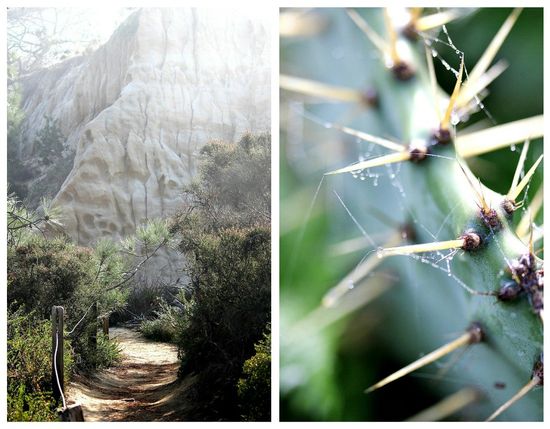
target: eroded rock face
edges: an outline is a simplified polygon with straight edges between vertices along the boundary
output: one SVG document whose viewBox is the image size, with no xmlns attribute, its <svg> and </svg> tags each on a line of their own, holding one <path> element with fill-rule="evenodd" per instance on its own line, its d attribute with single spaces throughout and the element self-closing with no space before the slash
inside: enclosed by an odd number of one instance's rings
<svg viewBox="0 0 550 429">
<path fill-rule="evenodd" d="M 198 152 L 201 146 L 212 139 L 235 141 L 246 131 L 267 131 L 270 126 L 270 99 L 269 34 L 262 24 L 240 16 L 238 12 L 201 9 L 142 9 L 129 17 L 104 46 L 89 56 L 76 58 L 28 78 L 24 85 L 23 103 L 26 114 L 26 141 L 30 142 L 43 124 L 44 114 L 57 119 L 67 139 L 67 144 L 76 150 L 74 166 L 54 200 L 54 205 L 61 206 L 66 231 L 81 244 L 90 244 L 105 235 L 117 239 L 134 232 L 136 227 L 148 219 L 170 215 L 179 207 L 182 186 L 190 181 L 195 173 Z"/>
</svg>

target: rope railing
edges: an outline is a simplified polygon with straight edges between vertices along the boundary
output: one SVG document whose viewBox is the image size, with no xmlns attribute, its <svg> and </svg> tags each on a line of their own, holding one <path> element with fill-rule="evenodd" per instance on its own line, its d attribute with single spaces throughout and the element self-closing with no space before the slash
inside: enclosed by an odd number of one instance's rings
<svg viewBox="0 0 550 429">
<path fill-rule="evenodd" d="M 57 384 L 62 401 L 63 405 L 63 410 L 67 409 L 66 405 L 65 394 L 64 396 L 63 390 L 59 376 L 57 365 L 57 357 L 59 342 L 59 331 L 57 328 L 55 337 L 56 341 L 55 345 L 55 349 L 53 357 L 53 364 L 54 372 Z M 64 368 L 61 368 L 61 371 L 64 371 Z"/>
<path fill-rule="evenodd" d="M 73 329 L 68 332 L 67 332 L 66 336 L 68 336 L 72 334 L 80 324 L 86 317 L 92 307 L 94 306 L 95 302 L 92 302 L 92 303 L 88 308 L 83 316 L 76 324 L 73 328 Z"/>
<path fill-rule="evenodd" d="M 60 415 L 62 421 L 84 421 L 82 407 L 78 404 L 67 406 L 67 400 L 65 394 L 64 381 L 64 319 L 65 311 L 63 307 L 59 306 L 53 306 L 51 315 L 52 327 L 52 391 L 54 399 L 62 401 L 62 407 Z M 85 318 L 91 307 L 90 307 L 84 316 L 71 331 L 71 334 L 81 322 Z"/>
</svg>

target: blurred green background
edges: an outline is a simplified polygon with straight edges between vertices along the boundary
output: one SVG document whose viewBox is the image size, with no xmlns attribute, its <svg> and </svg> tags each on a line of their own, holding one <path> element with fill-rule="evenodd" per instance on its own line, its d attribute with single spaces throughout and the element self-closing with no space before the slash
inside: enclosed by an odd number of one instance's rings
<svg viewBox="0 0 550 429">
<path fill-rule="evenodd" d="M 281 420 L 395 421 L 405 419 L 438 401 L 441 397 L 431 376 L 436 370 L 424 370 L 403 379 L 399 386 L 402 397 L 396 397 L 396 390 L 382 389 L 375 395 L 366 395 L 362 392 L 371 383 L 389 374 L 391 368 L 409 363 L 399 352 L 400 338 L 388 338 L 385 324 L 388 319 L 400 317 L 384 299 L 374 302 L 365 308 L 323 329 L 317 329 L 315 319 L 307 336 L 296 333 L 309 313 L 318 308 L 324 294 L 360 262 L 367 250 L 338 255 L 336 244 L 362 236 L 359 230 L 338 200 L 342 199 L 356 219 L 376 241 L 377 236 L 392 229 L 390 223 L 403 220 L 399 199 L 385 187 L 382 178 L 368 177 L 364 181 L 341 176 L 322 179 L 323 173 L 356 161 L 364 151 L 355 140 L 332 128 L 326 128 L 308 119 L 305 112 L 377 135 L 388 137 L 376 112 L 369 112 L 341 103 L 303 103 L 304 98 L 281 90 L 280 133 L 280 295 L 281 345 L 280 352 Z M 280 38 L 280 72 L 352 88 L 368 88 L 376 59 L 369 54 L 363 34 L 348 22 L 349 18 L 342 9 L 317 9 L 306 12 L 319 18 L 327 29 L 314 37 Z M 490 95 L 482 102 L 497 124 L 541 114 L 543 109 L 543 15 L 541 7 L 523 11 L 493 63 L 504 57 L 510 66 L 490 87 Z M 465 52 L 466 67 L 471 70 L 511 9 L 483 9 L 469 12 L 462 18 L 446 26 L 455 45 Z M 519 150 L 504 149 L 472 160 L 469 164 L 485 185 L 501 193 L 507 192 L 519 155 Z M 455 77 L 435 60 L 438 83 L 449 93 L 455 83 Z M 453 65 L 458 66 L 457 53 L 441 45 L 434 45 L 440 55 Z M 542 140 L 532 142 L 526 165 L 531 166 L 542 151 Z M 528 192 L 531 199 L 542 183 L 542 168 L 538 168 Z M 489 121 L 485 112 L 478 112 L 464 127 L 480 121 Z M 371 185 L 368 198 L 362 198 L 364 187 Z M 375 214 L 382 200 L 385 208 L 381 215 Z M 536 219 L 537 224 L 542 224 L 542 209 Z M 367 154 L 376 154 L 378 149 L 369 147 Z M 364 51 L 356 49 L 361 42 L 366 46 Z M 409 311 L 419 311 L 412 302 Z M 467 413 L 460 418 L 468 419 Z"/>
</svg>

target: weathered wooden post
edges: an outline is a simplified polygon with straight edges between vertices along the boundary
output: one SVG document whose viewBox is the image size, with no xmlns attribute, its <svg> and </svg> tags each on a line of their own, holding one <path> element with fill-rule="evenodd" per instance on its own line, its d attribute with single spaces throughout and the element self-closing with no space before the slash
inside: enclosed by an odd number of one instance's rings
<svg viewBox="0 0 550 429">
<path fill-rule="evenodd" d="M 63 334 L 64 332 L 64 308 L 60 306 L 53 306 L 51 315 L 52 327 L 52 375 L 53 397 L 57 400 L 61 399 L 64 389 L 64 362 L 63 358 L 64 342 Z"/>
<path fill-rule="evenodd" d="M 82 408 L 80 404 L 75 404 L 69 406 L 61 412 L 61 420 L 71 422 L 81 422 L 85 421 L 84 419 L 83 412 Z"/>
<path fill-rule="evenodd" d="M 109 339 L 109 316 L 103 316 L 102 320 L 103 324 L 102 323 L 103 329 L 103 334 L 105 335 L 106 339 Z"/>
</svg>

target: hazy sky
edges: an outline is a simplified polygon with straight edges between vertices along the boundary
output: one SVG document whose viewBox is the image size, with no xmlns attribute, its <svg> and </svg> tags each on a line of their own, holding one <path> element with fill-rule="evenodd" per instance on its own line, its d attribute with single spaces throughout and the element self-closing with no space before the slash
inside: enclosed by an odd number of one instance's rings
<svg viewBox="0 0 550 429">
<path fill-rule="evenodd" d="M 45 65 L 50 65 L 74 55 L 82 53 L 90 45 L 94 49 L 105 43 L 116 29 L 124 20 L 131 13 L 138 8 L 34 8 L 36 15 L 40 17 L 39 22 L 46 26 L 46 36 L 51 40 L 55 39 L 63 41 L 57 52 L 52 51 L 52 54 L 48 57 Z M 243 7 L 231 9 L 238 10 L 238 13 L 251 18 L 257 22 L 262 22 L 267 28 L 272 20 L 271 9 L 259 6 L 258 8 Z M 18 21 L 11 21 L 8 13 L 8 34 L 20 35 L 24 33 L 23 28 L 16 25 Z M 31 45 L 37 41 L 35 35 L 26 33 L 25 41 Z M 214 8 L 220 15 L 224 14 L 223 8 Z M 26 26 L 31 25 L 28 20 L 24 22 Z M 15 11 L 19 8 L 9 8 Z"/>
</svg>

